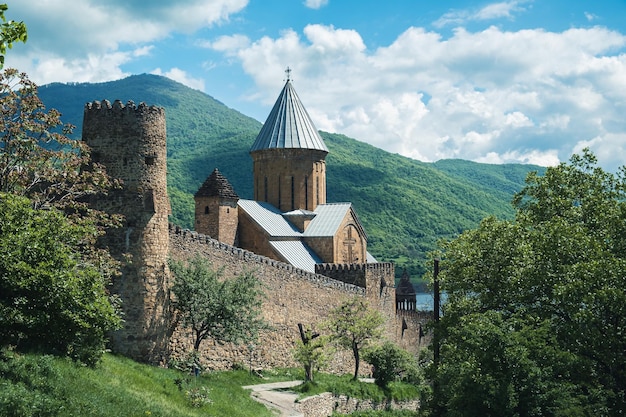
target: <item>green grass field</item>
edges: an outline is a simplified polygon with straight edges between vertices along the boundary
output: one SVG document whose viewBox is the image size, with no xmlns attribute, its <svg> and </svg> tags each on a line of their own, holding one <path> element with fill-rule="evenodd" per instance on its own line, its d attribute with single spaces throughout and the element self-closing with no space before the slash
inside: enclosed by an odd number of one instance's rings
<svg viewBox="0 0 626 417">
<path fill-rule="evenodd" d="M 252 375 L 246 370 L 206 373 L 198 377 L 173 369 L 168 369 L 140 364 L 124 357 L 106 354 L 95 368 L 86 367 L 70 360 L 47 355 L 24 354 L 2 349 L 0 353 L 0 417 L 99 417 L 137 417 L 153 416 L 189 417 L 200 416 L 227 417 L 274 416 L 267 408 L 251 399 L 250 392 L 240 387 L 260 383 L 302 379 L 304 373 L 299 369 L 285 369 L 264 372 L 263 377 Z M 351 377 L 317 374 L 317 384 L 307 384 L 298 388 L 302 398 L 326 391 L 362 398 L 382 399 L 385 395 L 397 399 L 414 398 L 419 395 L 419 389 L 408 384 L 392 384 L 389 392 L 384 392 L 374 384 L 349 381 Z M 407 416 L 411 414 L 393 413 L 365 413 L 360 416 Z"/>
<path fill-rule="evenodd" d="M 139 364 L 126 358 L 106 354 L 96 368 L 81 366 L 69 360 L 43 355 L 20 354 L 4 350 L 0 354 L 0 416 L 28 417 L 33 416 L 77 417 L 90 416 L 164 416 L 180 417 L 205 416 L 272 416 L 264 406 L 252 400 L 249 393 L 240 387 L 265 381 L 244 371 L 217 372 L 195 377 L 173 369 L 167 369 Z M 292 378 L 288 375 L 270 376 L 270 380 L 281 380 Z"/>
</svg>

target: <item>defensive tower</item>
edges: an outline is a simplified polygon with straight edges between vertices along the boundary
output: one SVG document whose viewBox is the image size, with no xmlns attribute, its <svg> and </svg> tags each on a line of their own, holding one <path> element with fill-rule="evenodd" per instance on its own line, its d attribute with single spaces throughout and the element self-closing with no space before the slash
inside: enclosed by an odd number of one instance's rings
<svg viewBox="0 0 626 417">
<path fill-rule="evenodd" d="M 111 342 L 115 351 L 138 360 L 150 362 L 159 362 L 167 344 L 169 270 L 167 266 L 168 252 L 168 216 L 170 212 L 166 178 L 166 129 L 164 109 L 142 103 L 137 106 L 130 100 L 125 106 L 119 99 L 112 104 L 105 100 L 85 104 L 82 138 L 92 148 L 92 161 L 104 164 L 110 176 L 123 180 L 122 188 L 103 198 L 98 198 L 95 204 L 99 209 L 124 215 L 124 227 L 109 231 L 103 240 L 113 255 L 122 262 L 122 275 L 114 280 L 112 292 L 121 297 L 125 323 L 123 328 L 111 335 Z"/>
<path fill-rule="evenodd" d="M 195 230 L 200 233 L 205 234 L 215 239 L 230 245 L 237 246 L 238 210 L 237 203 L 239 198 L 229 181 L 215 168 L 196 193 L 194 197 L 195 203 Z"/>
<path fill-rule="evenodd" d="M 288 76 L 284 87 L 250 150 L 253 161 L 254 187 L 254 200 L 268 202 L 280 210 L 286 212 L 300 209 L 312 211 L 319 205 L 326 203 L 326 173 L 325 158 L 329 151 L 297 95 Z"/>
</svg>

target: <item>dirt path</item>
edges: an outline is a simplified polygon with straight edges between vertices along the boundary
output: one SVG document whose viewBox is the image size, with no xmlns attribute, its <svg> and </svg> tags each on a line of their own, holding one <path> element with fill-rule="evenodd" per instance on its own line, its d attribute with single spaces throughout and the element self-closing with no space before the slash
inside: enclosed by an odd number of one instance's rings
<svg viewBox="0 0 626 417">
<path fill-rule="evenodd" d="M 252 390 L 252 398 L 265 405 L 270 409 L 278 410 L 280 417 L 302 417 L 304 415 L 295 410 L 294 403 L 297 398 L 297 394 L 285 391 L 276 391 L 276 389 L 288 388 L 300 385 L 303 381 L 288 381 L 286 382 L 282 382 L 263 384 L 245 386 L 242 388 Z"/>
</svg>

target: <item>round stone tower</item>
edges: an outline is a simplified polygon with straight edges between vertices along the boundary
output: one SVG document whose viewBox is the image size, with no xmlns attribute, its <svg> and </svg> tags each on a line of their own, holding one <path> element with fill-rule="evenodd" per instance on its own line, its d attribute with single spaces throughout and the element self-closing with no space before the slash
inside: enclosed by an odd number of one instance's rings
<svg viewBox="0 0 626 417">
<path fill-rule="evenodd" d="M 112 104 L 105 100 L 101 102 L 96 101 L 85 104 L 82 138 L 92 148 L 92 160 L 105 166 L 110 176 L 121 179 L 123 183 L 122 188 L 94 201 L 95 206 L 108 212 L 122 214 L 124 218 L 124 227 L 107 231 L 103 242 L 115 257 L 122 262 L 122 275 L 114 280 L 112 292 L 121 298 L 124 317 L 124 328 L 111 335 L 112 348 L 116 352 L 146 362 L 159 362 L 166 353 L 169 303 L 168 236 L 168 218 L 170 207 L 167 191 L 166 170 L 166 129 L 164 109 L 142 103 L 137 106 L 129 101 L 125 106 L 119 99 Z"/>
<path fill-rule="evenodd" d="M 290 211 L 300 209 L 313 211 L 319 205 L 326 203 L 326 171 L 325 158 L 328 153 L 326 146 L 297 95 L 289 78 L 286 83 L 250 151 L 253 161 L 254 187 L 254 200 L 268 202 L 282 211 Z"/>
</svg>

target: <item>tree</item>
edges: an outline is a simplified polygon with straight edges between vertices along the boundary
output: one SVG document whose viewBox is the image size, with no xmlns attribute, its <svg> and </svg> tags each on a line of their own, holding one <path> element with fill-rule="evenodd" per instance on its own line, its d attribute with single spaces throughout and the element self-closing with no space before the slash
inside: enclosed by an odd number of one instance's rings
<svg viewBox="0 0 626 417">
<path fill-rule="evenodd" d="M 391 342 L 387 341 L 381 345 L 366 350 L 363 355 L 365 360 L 373 366 L 373 377 L 377 385 L 384 388 L 388 387 L 389 383 L 404 378 L 410 379 L 417 374 L 417 364 L 415 358 L 409 353 Z"/>
<path fill-rule="evenodd" d="M 626 339 L 623 335 L 626 327 L 626 171 L 610 174 L 597 167 L 595 156 L 586 149 L 582 155 L 574 155 L 568 163 L 547 169 L 544 176 L 529 174 L 525 188 L 512 199 L 517 214 L 514 221 L 503 221 L 492 218 L 485 219 L 477 229 L 464 232 L 457 239 L 443 243 L 441 287 L 447 294 L 443 317 L 438 327 L 441 343 L 441 363 L 433 378 L 439 384 L 437 403 L 449 415 L 616 415 L 626 412 Z"/>
<path fill-rule="evenodd" d="M 176 298 L 176 308 L 180 312 L 183 325 L 191 327 L 194 333 L 194 350 L 198 351 L 203 340 L 210 338 L 219 343 L 239 343 L 256 339 L 260 330 L 267 326 L 260 316 L 263 292 L 261 282 L 251 273 L 247 272 L 230 279 L 223 279 L 223 270 L 213 270 L 209 262 L 204 258 L 196 256 L 186 264 L 176 261 L 170 261 L 170 268 L 174 275 L 175 280 L 172 290 Z"/>
<path fill-rule="evenodd" d="M 55 209 L 43 210 L 33 209 L 29 199 L 0 192 L 0 288 L 0 343 L 3 347 L 14 346 L 19 349 L 34 350 L 69 356 L 91 365 L 96 363 L 104 351 L 107 332 L 119 327 L 121 320 L 106 291 L 107 279 L 101 274 L 99 266 L 86 260 L 76 248 L 89 243 L 96 231 L 93 226 L 76 224 L 67 220 L 63 213 Z"/>
<path fill-rule="evenodd" d="M 5 55 L 7 48 L 11 49 L 14 42 L 26 42 L 27 38 L 27 31 L 26 26 L 23 22 L 7 21 L 4 13 L 8 10 L 8 6 L 5 4 L 0 4 L 0 18 L 3 22 L 0 28 L 0 69 L 3 68 Z"/>
<path fill-rule="evenodd" d="M 300 322 L 298 325 L 300 333 L 301 339 L 296 345 L 294 352 L 294 359 L 298 362 L 303 365 L 305 374 L 305 382 L 314 382 L 314 371 L 318 370 L 326 364 L 328 360 L 328 357 L 325 351 L 326 342 L 326 338 L 317 333 L 313 333 L 312 328 L 305 328 Z"/>
<path fill-rule="evenodd" d="M 330 331 L 330 338 L 341 346 L 352 351 L 355 363 L 353 381 L 358 378 L 360 363 L 360 350 L 367 345 L 369 341 L 378 337 L 382 334 L 382 326 L 384 319 L 379 311 L 369 309 L 364 299 L 356 297 L 344 302 L 336 308 L 330 311 L 328 321 L 326 326 Z"/>
</svg>

